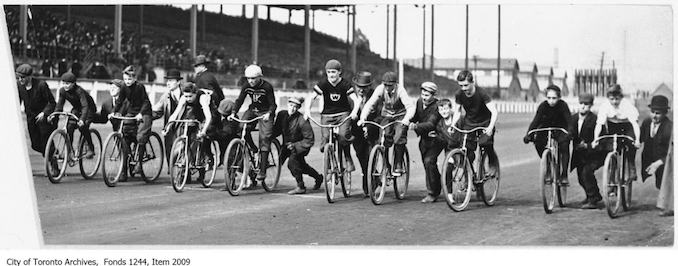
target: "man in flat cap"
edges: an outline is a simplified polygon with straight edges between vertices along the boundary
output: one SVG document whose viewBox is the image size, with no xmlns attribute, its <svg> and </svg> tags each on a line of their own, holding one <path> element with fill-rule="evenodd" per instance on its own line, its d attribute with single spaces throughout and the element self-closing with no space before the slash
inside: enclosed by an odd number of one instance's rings
<svg viewBox="0 0 678 266">
<path fill-rule="evenodd" d="M 53 112 L 56 102 L 46 82 L 32 77 L 33 70 L 31 66 L 27 64 L 23 64 L 16 68 L 16 76 L 18 92 L 20 100 L 20 104 L 23 103 L 26 117 L 26 121 L 31 143 L 31 148 L 44 156 L 45 147 L 52 131 L 56 128 L 56 124 L 49 123 L 46 118 Z"/>
<path fill-rule="evenodd" d="M 661 95 L 657 95 L 652 97 L 649 107 L 651 112 L 650 117 L 644 120 L 640 128 L 640 140 L 644 145 L 643 151 L 641 155 L 642 167 L 641 173 L 643 182 L 649 177 L 655 175 L 655 184 L 657 189 L 661 189 L 662 179 L 666 157 L 668 153 L 668 149 L 671 139 L 672 129 L 673 127 L 672 122 L 667 116 L 669 108 L 669 101 L 667 97 Z"/>
<path fill-rule="evenodd" d="M 598 150 L 592 148 L 591 144 L 594 139 L 594 130 L 596 125 L 597 115 L 591 112 L 594 101 L 594 96 L 589 93 L 583 93 L 579 95 L 579 111 L 572 115 L 569 124 L 569 133 L 572 138 L 572 153 L 570 165 L 570 171 L 576 169 L 579 183 L 584 190 L 586 197 L 582 202 L 581 208 L 586 209 L 596 209 L 598 204 L 602 199 L 594 172 L 602 166 L 604 154 Z"/>
</svg>

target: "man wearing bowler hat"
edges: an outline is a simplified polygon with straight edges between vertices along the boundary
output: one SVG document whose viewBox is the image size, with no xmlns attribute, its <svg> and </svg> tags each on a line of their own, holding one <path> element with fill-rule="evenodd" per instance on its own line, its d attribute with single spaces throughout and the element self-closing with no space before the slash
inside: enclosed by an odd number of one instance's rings
<svg viewBox="0 0 678 266">
<path fill-rule="evenodd" d="M 596 125 L 597 117 L 591 110 L 594 102 L 594 96 L 589 93 L 583 93 L 579 95 L 580 106 L 578 112 L 572 115 L 570 119 L 568 132 L 572 138 L 572 153 L 570 165 L 570 171 L 575 169 L 578 176 L 578 182 L 584 190 L 586 197 L 582 202 L 581 209 L 596 209 L 598 204 L 602 199 L 594 172 L 602 166 L 604 154 L 597 149 L 593 149 L 591 144 L 594 139 L 594 130 Z"/>
<path fill-rule="evenodd" d="M 194 75 L 193 81 L 198 89 L 209 90 L 212 105 L 217 107 L 224 98 L 224 94 L 219 85 L 216 78 L 213 74 L 208 72 L 207 63 L 209 63 L 204 55 L 198 55 L 195 60 L 194 67 L 195 77 Z"/>
<path fill-rule="evenodd" d="M 153 105 L 152 108 L 153 120 L 158 119 L 162 117 L 164 122 L 164 126 L 167 125 L 169 118 L 176 109 L 179 101 L 182 95 L 181 82 L 183 78 L 179 70 L 175 69 L 169 69 L 165 77 L 164 77 L 168 91 L 161 96 L 158 102 Z M 176 137 L 174 127 L 169 129 L 164 137 L 164 143 L 166 160 L 169 164 L 169 159 L 171 148 Z"/>
<path fill-rule="evenodd" d="M 652 97 L 651 102 L 649 106 L 651 113 L 650 117 L 644 120 L 640 128 L 640 140 L 644 145 L 642 155 L 642 180 L 644 181 L 649 177 L 655 175 L 655 185 L 658 190 L 661 186 L 664 167 L 673 128 L 672 122 L 667 116 L 669 108 L 669 101 L 667 97 L 660 95 Z"/>
<path fill-rule="evenodd" d="M 53 112 L 56 104 L 55 100 L 46 82 L 32 77 L 33 70 L 31 66 L 27 64 L 23 64 L 16 68 L 16 78 L 20 104 L 23 103 L 26 119 L 27 127 L 31 142 L 31 148 L 44 156 L 45 146 L 52 131 L 56 128 L 56 124 L 49 123 L 46 118 Z"/>
<path fill-rule="evenodd" d="M 379 136 L 378 128 L 373 125 L 367 125 L 363 128 L 356 125 L 357 121 L 355 121 L 351 128 L 351 131 L 354 138 L 352 144 L 361 167 L 363 178 L 363 188 L 364 196 L 369 197 L 367 183 L 369 156 L 371 149 L 377 141 Z M 372 95 L 374 91 L 372 87 L 372 73 L 364 71 L 362 72 L 358 72 L 353 79 L 353 88 L 358 99 L 359 108 L 358 111 L 358 117 L 360 116 L 363 108 L 368 100 Z M 367 119 L 371 121 L 376 119 L 379 113 L 376 111 L 381 109 L 381 105 L 380 107 L 373 108 L 367 116 Z"/>
</svg>

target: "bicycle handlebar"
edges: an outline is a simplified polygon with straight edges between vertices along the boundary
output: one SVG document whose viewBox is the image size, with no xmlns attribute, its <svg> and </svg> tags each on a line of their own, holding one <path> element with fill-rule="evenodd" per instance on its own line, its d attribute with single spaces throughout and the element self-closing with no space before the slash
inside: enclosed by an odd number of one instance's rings
<svg viewBox="0 0 678 266">
<path fill-rule="evenodd" d="M 79 121 L 79 117 L 71 113 L 65 112 L 54 112 L 48 116 L 48 120 L 50 120 L 54 118 L 52 117 L 59 116 L 68 116 L 68 117 L 73 119 L 77 121 L 78 119 Z"/>
<path fill-rule="evenodd" d="M 344 123 L 349 119 L 350 119 L 350 116 L 343 119 L 340 123 L 332 125 L 325 125 L 321 124 L 315 120 L 311 117 L 309 115 L 309 120 L 310 120 L 320 127 L 325 128 L 329 128 L 338 127 L 342 125 Z"/>
<path fill-rule="evenodd" d="M 383 126 L 379 124 L 372 121 L 364 121 L 364 124 L 368 124 L 373 125 L 382 129 L 383 130 L 386 128 L 398 123 L 402 124 L 403 125 L 407 125 L 401 121 L 397 120 L 388 123 L 384 125 Z"/>
<path fill-rule="evenodd" d="M 125 117 L 112 115 L 109 119 L 126 120 L 139 120 L 135 117 Z"/>
<path fill-rule="evenodd" d="M 477 127 L 470 130 L 464 130 L 460 129 L 453 125 L 452 124 L 452 128 L 460 132 L 465 134 L 469 134 L 479 130 L 485 130 L 488 128 L 484 127 Z"/>
<path fill-rule="evenodd" d="M 614 134 L 615 135 L 610 135 L 600 136 L 592 141 L 594 142 L 598 142 L 603 139 L 610 138 L 619 138 L 626 139 L 632 142 L 635 142 L 635 139 L 631 137 L 626 135 Z"/>
<path fill-rule="evenodd" d="M 263 116 L 259 116 L 259 117 L 254 118 L 250 120 L 242 120 L 235 117 L 234 117 L 229 118 L 235 121 L 240 123 L 244 123 L 248 124 L 256 121 L 260 119 L 263 119 Z"/>
<path fill-rule="evenodd" d="M 569 135 L 569 132 L 566 130 L 562 128 L 552 127 L 546 127 L 548 128 L 543 128 L 535 129 L 528 131 L 527 135 L 529 135 L 537 132 L 546 131 L 560 131 L 564 133 Z"/>
</svg>

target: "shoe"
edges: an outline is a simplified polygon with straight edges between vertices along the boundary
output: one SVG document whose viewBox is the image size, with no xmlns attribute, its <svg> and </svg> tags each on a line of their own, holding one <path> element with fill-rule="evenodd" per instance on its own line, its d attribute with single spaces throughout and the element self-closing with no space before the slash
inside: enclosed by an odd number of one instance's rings
<svg viewBox="0 0 678 266">
<path fill-rule="evenodd" d="M 288 191 L 288 193 L 286 194 L 291 195 L 300 194 L 304 194 L 306 193 L 306 189 L 305 188 L 295 187 L 295 189 Z"/>
<path fill-rule="evenodd" d="M 674 216 L 674 211 L 672 210 L 668 211 L 661 211 L 659 215 L 661 217 L 669 217 Z"/>
<path fill-rule="evenodd" d="M 252 190 L 256 189 L 257 185 L 257 182 L 255 181 L 253 182 L 248 186 L 243 189 L 245 190 Z"/>
<path fill-rule="evenodd" d="M 428 195 L 420 201 L 422 202 L 420 203 L 431 203 L 436 202 L 437 198 L 432 196 L 433 195 Z"/>
<path fill-rule="evenodd" d="M 135 166 L 133 173 L 135 174 L 139 174 L 139 175 L 143 173 L 142 163 L 141 165 L 141 163 L 137 163 Z"/>
<path fill-rule="evenodd" d="M 200 176 L 196 179 L 196 183 L 202 183 L 204 181 L 204 177 Z"/>
<path fill-rule="evenodd" d="M 266 173 L 261 173 L 261 172 L 257 175 L 256 180 L 259 181 L 264 181 L 266 177 Z"/>
<path fill-rule="evenodd" d="M 319 190 L 323 183 L 323 178 L 321 174 L 319 177 L 315 179 L 315 183 L 312 189 L 313 190 Z"/>
<path fill-rule="evenodd" d="M 323 145 L 321 147 L 320 145 L 319 151 L 320 149 L 320 153 L 324 153 L 324 145 Z"/>
<path fill-rule="evenodd" d="M 582 205 L 586 204 L 590 202 L 592 202 L 587 198 L 583 200 L 579 203 Z"/>
<path fill-rule="evenodd" d="M 586 203 L 581 206 L 581 209 L 597 209 L 597 205 L 593 203 L 589 202 Z"/>
</svg>

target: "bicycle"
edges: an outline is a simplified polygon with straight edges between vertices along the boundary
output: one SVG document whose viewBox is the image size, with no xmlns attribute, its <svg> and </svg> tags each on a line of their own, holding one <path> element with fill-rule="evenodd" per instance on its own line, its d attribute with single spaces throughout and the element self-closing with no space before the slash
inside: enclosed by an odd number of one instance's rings
<svg viewBox="0 0 678 266">
<path fill-rule="evenodd" d="M 629 162 L 627 162 L 627 153 L 629 149 L 627 145 L 618 145 L 618 142 L 629 140 L 632 144 L 635 140 L 631 137 L 625 135 L 613 134 L 615 135 L 600 136 L 594 140 L 594 143 L 598 142 L 603 139 L 612 138 L 612 150 L 607 154 L 604 162 L 603 181 L 603 189 L 604 201 L 608 215 L 612 218 L 617 218 L 620 207 L 625 211 L 629 210 L 631 206 L 632 186 L 634 178 L 630 177 Z"/>
<path fill-rule="evenodd" d="M 232 119 L 244 125 L 241 133 L 241 137 L 232 140 L 227 147 L 224 160 L 224 165 L 225 187 L 231 196 L 238 196 L 247 183 L 249 178 L 255 179 L 260 170 L 258 157 L 252 151 L 245 139 L 247 132 L 246 125 L 263 118 L 263 115 L 250 120 L 243 120 L 233 117 Z M 272 192 L 279 182 L 281 166 L 279 162 L 280 154 L 280 142 L 276 139 L 272 137 L 270 147 L 268 168 L 266 172 L 267 178 L 261 182 L 265 191 Z"/>
<path fill-rule="evenodd" d="M 346 171 L 342 150 L 334 147 L 338 147 L 338 128 L 345 123 L 351 117 L 347 117 L 337 124 L 331 125 L 324 125 L 309 117 L 310 120 L 321 128 L 330 128 L 329 141 L 323 147 L 323 173 L 326 196 L 329 203 L 335 203 L 336 186 L 340 183 L 343 196 L 346 198 L 350 197 L 351 191 L 351 172 Z"/>
<path fill-rule="evenodd" d="M 555 203 L 555 199 L 557 199 L 559 207 L 565 207 L 567 192 L 567 185 L 563 184 L 562 180 L 559 176 L 561 171 L 561 163 L 559 153 L 558 143 L 553 137 L 553 131 L 569 134 L 566 130 L 562 128 L 549 127 L 545 128 L 530 130 L 527 134 L 529 135 L 537 132 L 548 131 L 546 147 L 542 153 L 540 164 L 540 182 L 542 193 L 542 198 L 544 211 L 548 214 L 552 213 Z"/>
<path fill-rule="evenodd" d="M 52 132 L 48 139 L 45 151 L 45 166 L 46 174 L 50 182 L 55 184 L 61 182 L 61 179 L 66 175 L 65 171 L 68 166 L 72 167 L 78 162 L 80 172 L 84 179 L 88 180 L 93 178 L 99 168 L 99 163 L 101 159 L 101 137 L 98 131 L 92 128 L 89 129 L 95 154 L 94 156 L 84 156 L 88 147 L 82 134 L 78 139 L 77 151 L 74 150 L 72 141 L 67 132 L 68 122 L 72 120 L 79 121 L 79 119 L 76 115 L 65 112 L 54 112 L 47 117 L 49 122 L 55 117 L 67 116 L 67 120 L 64 124 L 63 127 Z"/>
<path fill-rule="evenodd" d="M 140 156 L 138 147 L 135 142 L 128 144 L 123 135 L 123 123 L 121 123 L 117 130 L 110 133 L 106 139 L 103 151 L 102 170 L 103 177 L 105 184 L 109 187 L 115 187 L 125 173 L 125 168 L 128 169 L 130 177 L 134 177 L 133 170 L 137 163 L 142 163 L 142 172 L 140 176 L 146 183 L 150 183 L 156 180 L 162 171 L 164 156 L 163 143 L 158 133 L 151 131 L 145 150 L 144 156 Z M 111 116 L 109 120 L 117 119 L 118 120 L 133 120 L 139 122 L 135 117 L 129 117 Z"/>
<path fill-rule="evenodd" d="M 219 150 L 216 141 L 204 139 L 200 140 L 195 140 L 198 142 L 195 151 L 191 157 L 191 145 L 188 131 L 191 124 L 199 125 L 201 121 L 195 120 L 170 120 L 166 125 L 162 135 L 166 135 L 168 127 L 172 124 L 183 124 L 183 129 L 181 135 L 175 139 L 171 148 L 170 162 L 169 164 L 170 178 L 173 189 L 177 192 L 182 192 L 187 181 L 196 170 L 199 176 L 198 179 L 205 188 L 209 188 L 212 184 L 216 174 L 219 163 Z M 204 158 L 201 153 L 201 145 L 203 141 L 209 141 L 212 154 L 210 158 Z"/>
<path fill-rule="evenodd" d="M 479 144 L 475 152 L 479 155 L 477 159 L 478 164 L 476 173 L 476 168 L 469 161 L 466 145 L 469 134 L 473 133 L 479 130 L 486 130 L 487 128 L 481 127 L 477 127 L 470 130 L 462 130 L 452 125 L 453 129 L 463 133 L 462 147 L 453 149 L 445 157 L 441 179 L 441 185 L 443 194 L 448 206 L 454 211 L 458 212 L 464 210 L 468 205 L 470 201 L 471 192 L 475 191 L 478 197 L 483 201 L 486 206 L 493 206 L 495 202 L 498 192 L 500 183 L 500 170 L 499 163 L 495 166 L 496 170 L 494 175 L 488 174 L 488 170 L 492 167 L 489 162 L 487 152 Z"/>
<path fill-rule="evenodd" d="M 406 125 L 400 121 L 393 121 L 383 126 L 377 123 L 370 121 L 364 121 L 365 124 L 373 125 L 379 128 L 380 132 L 380 141 L 371 149 L 368 162 L 368 166 L 369 176 L 367 180 L 369 196 L 374 205 L 380 205 L 384 199 L 385 193 L 385 187 L 390 186 L 392 182 L 396 200 L 400 200 L 404 199 L 409 184 L 410 166 L 409 153 L 406 147 L 403 156 L 403 172 L 399 177 L 392 174 L 395 169 L 390 169 L 395 167 L 395 147 L 391 156 L 393 163 L 386 162 L 386 148 L 384 144 L 385 140 L 385 129 L 398 123 Z"/>
</svg>

